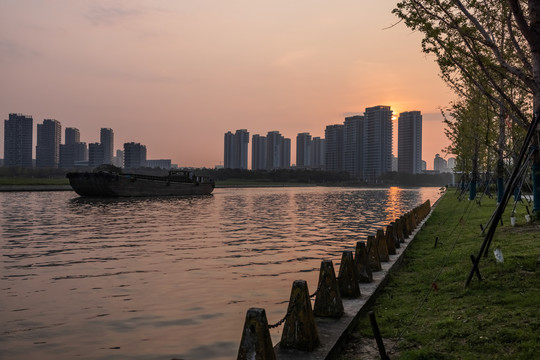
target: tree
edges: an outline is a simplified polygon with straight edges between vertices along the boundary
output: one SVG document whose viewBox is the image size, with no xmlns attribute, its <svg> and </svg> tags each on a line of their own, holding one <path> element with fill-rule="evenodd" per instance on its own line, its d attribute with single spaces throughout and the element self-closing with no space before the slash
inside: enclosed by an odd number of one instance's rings
<svg viewBox="0 0 540 360">
<path fill-rule="evenodd" d="M 507 115 L 517 125 L 527 130 L 533 122 L 527 114 L 532 111 L 532 119 L 540 115 L 540 0 L 521 1 L 517 0 L 403 0 L 397 4 L 394 13 L 403 20 L 407 26 L 423 33 L 422 47 L 425 52 L 435 54 L 441 71 L 441 76 L 459 93 L 466 93 L 466 89 L 473 86 L 480 90 L 495 104 L 499 105 L 499 129 Z M 533 139 L 536 149 L 533 156 L 533 176 L 534 212 L 539 220 L 540 218 L 540 127 L 536 127 Z M 500 138 L 498 143 L 502 144 L 505 140 Z"/>
</svg>

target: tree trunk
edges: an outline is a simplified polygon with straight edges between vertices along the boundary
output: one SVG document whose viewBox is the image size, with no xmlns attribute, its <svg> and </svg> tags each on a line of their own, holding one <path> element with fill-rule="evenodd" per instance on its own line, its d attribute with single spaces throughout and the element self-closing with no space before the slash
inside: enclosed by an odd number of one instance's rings
<svg viewBox="0 0 540 360">
<path fill-rule="evenodd" d="M 505 133 L 506 119 L 506 112 L 504 107 L 500 105 L 499 112 L 499 133 L 497 147 L 498 160 L 497 161 L 497 202 L 500 203 L 504 193 L 504 150 L 506 139 Z"/>
</svg>

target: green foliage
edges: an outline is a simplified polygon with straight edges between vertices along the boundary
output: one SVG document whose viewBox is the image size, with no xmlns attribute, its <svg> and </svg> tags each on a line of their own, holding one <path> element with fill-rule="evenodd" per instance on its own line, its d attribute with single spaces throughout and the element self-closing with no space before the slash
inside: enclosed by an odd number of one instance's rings
<svg viewBox="0 0 540 360">
<path fill-rule="evenodd" d="M 387 285 L 376 300 L 372 310 L 376 313 L 380 329 L 384 338 L 398 339 L 398 356 L 394 355 L 392 359 L 527 359 L 536 358 L 540 349 L 540 315 L 538 311 L 540 295 L 540 282 L 538 258 L 540 249 L 538 244 L 539 224 L 526 224 L 523 216 L 526 212 L 523 206 L 518 207 L 517 215 L 520 220 L 515 228 L 509 225 L 510 207 L 506 209 L 503 219 L 506 225 L 498 228 L 487 258 L 482 258 L 479 267 L 483 280 L 479 281 L 475 276 L 469 287 L 465 289 L 465 282 L 471 267 L 470 254 L 477 255 L 482 241 L 479 224 L 485 225 L 496 207 L 495 200 L 485 199 L 480 207 L 473 201 L 460 201 L 449 191 L 439 203 L 428 221 L 407 250 L 402 266 L 391 276 Z M 373 337 L 367 316 L 356 330 L 358 336 Z M 498 245 L 501 249 L 505 259 L 504 263 L 496 263 L 492 252 Z M 434 247 L 435 237 L 439 237 L 438 246 Z M 438 291 L 432 288 L 435 281 Z"/>
</svg>

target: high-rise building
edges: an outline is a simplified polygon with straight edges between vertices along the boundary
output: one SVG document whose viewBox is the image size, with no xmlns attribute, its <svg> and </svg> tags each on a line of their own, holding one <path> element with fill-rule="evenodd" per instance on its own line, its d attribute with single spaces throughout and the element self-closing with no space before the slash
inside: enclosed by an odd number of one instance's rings
<svg viewBox="0 0 540 360">
<path fill-rule="evenodd" d="M 134 168 L 146 167 L 147 155 L 147 151 L 146 146 L 142 145 L 139 143 L 130 142 L 124 144 L 124 165 L 125 169 Z"/>
<path fill-rule="evenodd" d="M 90 143 L 88 146 L 88 165 L 91 167 L 96 167 L 100 165 L 104 164 L 104 160 L 103 145 L 100 143 Z"/>
<path fill-rule="evenodd" d="M 80 164 L 88 161 L 88 150 L 86 142 L 79 142 L 71 144 L 60 144 L 60 157 L 59 168 L 72 168 L 80 165 Z"/>
<path fill-rule="evenodd" d="M 296 140 L 296 168 L 307 168 L 311 167 L 311 158 L 312 138 L 310 134 L 306 132 L 302 133 L 298 133 Z"/>
<path fill-rule="evenodd" d="M 447 170 L 447 161 L 438 154 L 437 153 L 434 159 L 434 171 L 442 172 L 446 172 Z"/>
<path fill-rule="evenodd" d="M 391 171 L 392 161 L 392 135 L 393 131 L 392 124 L 392 111 L 389 106 L 383 106 L 379 105 L 374 107 L 366 108 L 364 115 L 365 120 L 363 142 L 364 155 L 363 174 L 364 179 L 369 182 L 376 182 L 381 175 Z"/>
<path fill-rule="evenodd" d="M 325 151 L 326 153 L 325 139 L 321 139 L 320 137 L 315 137 L 312 139 L 311 160 L 311 167 L 319 169 L 325 169 Z"/>
<path fill-rule="evenodd" d="M 124 162 L 124 153 L 122 150 L 118 149 L 116 151 L 116 155 L 114 159 L 114 165 L 121 168 L 124 166 L 123 160 Z"/>
<path fill-rule="evenodd" d="M 452 157 L 449 157 L 447 163 L 447 169 L 452 172 L 453 172 L 456 165 L 456 158 Z"/>
<path fill-rule="evenodd" d="M 420 111 L 408 111 L 400 114 L 398 120 L 398 172 L 416 174 L 421 173 L 422 169 L 421 159 L 422 151 L 422 116 Z"/>
<path fill-rule="evenodd" d="M 67 127 L 65 130 L 65 144 L 68 145 L 74 144 L 80 142 L 80 133 L 79 129 L 75 128 Z"/>
<path fill-rule="evenodd" d="M 335 125 L 330 125 L 326 126 L 325 133 L 325 169 L 328 171 L 332 171 L 337 172 L 343 170 L 343 131 L 344 125 L 337 124 Z"/>
<path fill-rule="evenodd" d="M 290 168 L 291 164 L 290 162 L 291 158 L 291 139 L 289 138 L 283 138 L 281 156 L 281 168 L 286 169 Z"/>
<path fill-rule="evenodd" d="M 60 122 L 54 119 L 44 119 L 43 124 L 37 124 L 37 134 L 36 157 L 36 167 L 40 167 L 57 168 L 59 164 L 61 136 L 61 126 Z"/>
<path fill-rule="evenodd" d="M 252 136 L 252 163 L 251 170 L 257 170 L 266 169 L 266 158 L 267 142 L 266 137 L 256 134 Z"/>
<path fill-rule="evenodd" d="M 290 139 L 284 137 L 277 131 L 271 131 L 267 133 L 266 140 L 267 144 L 266 157 L 266 167 L 268 170 L 290 168 L 290 151 L 291 143 Z"/>
<path fill-rule="evenodd" d="M 353 176 L 359 178 L 363 178 L 363 156 L 364 152 L 362 147 L 364 143 L 363 139 L 364 131 L 364 116 L 356 115 L 357 116 L 346 117 L 344 122 L 343 133 L 343 170 L 348 172 Z"/>
<path fill-rule="evenodd" d="M 114 146 L 114 133 L 112 129 L 108 128 L 101 128 L 100 133 L 100 142 L 103 148 L 103 164 L 113 164 Z"/>
<path fill-rule="evenodd" d="M 230 131 L 225 134 L 224 139 L 224 168 L 243 169 L 248 169 L 248 155 L 249 133 L 246 129 L 235 130 L 237 131 L 233 135 Z"/>
<path fill-rule="evenodd" d="M 19 167 L 32 167 L 32 153 L 33 131 L 33 117 L 20 114 L 11 113 L 9 115 L 9 119 L 4 121 L 4 166 Z"/>
<path fill-rule="evenodd" d="M 146 162 L 146 166 L 152 168 L 156 168 L 168 170 L 172 168 L 172 163 L 171 159 L 157 159 L 153 160 L 147 160 Z"/>
<path fill-rule="evenodd" d="M 60 157 L 59 164 L 59 168 L 72 168 L 80 164 L 88 161 L 88 148 L 85 142 L 80 142 L 80 131 L 76 128 L 65 128 L 65 144 L 61 144 L 59 148 Z"/>
</svg>

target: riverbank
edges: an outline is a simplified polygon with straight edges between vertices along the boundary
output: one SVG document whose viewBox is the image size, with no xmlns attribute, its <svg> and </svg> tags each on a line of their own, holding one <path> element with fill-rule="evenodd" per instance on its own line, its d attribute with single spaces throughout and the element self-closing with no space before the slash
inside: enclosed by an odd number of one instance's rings
<svg viewBox="0 0 540 360">
<path fill-rule="evenodd" d="M 402 265 L 397 271 L 391 274 L 387 284 L 374 303 L 373 307 L 388 353 L 392 359 L 528 359 L 537 358 L 540 351 L 540 315 L 538 311 L 540 295 L 539 254 L 540 224 L 525 222 L 526 208 L 521 204 L 516 208 L 517 226 L 510 226 L 510 216 L 513 205 L 508 206 L 503 219 L 505 225 L 498 228 L 487 258 L 482 258 L 479 267 L 483 280 L 479 281 L 475 275 L 469 287 L 465 289 L 465 282 L 472 266 L 470 258 L 471 254 L 477 255 L 482 241 L 480 225 L 485 226 L 496 206 L 494 199 L 483 198 L 480 206 L 475 202 L 465 200 L 460 202 L 451 190 L 442 199 L 407 251 Z M 374 342 L 369 320 L 364 318 L 347 342 L 341 354 L 340 360 L 365 359 L 380 359 L 378 351 Z M 505 261 L 501 264 L 495 260 L 493 250 L 498 247 L 502 252 Z"/>
</svg>

